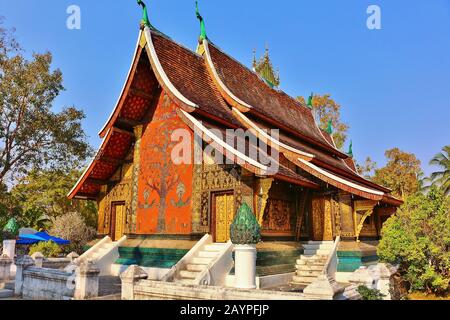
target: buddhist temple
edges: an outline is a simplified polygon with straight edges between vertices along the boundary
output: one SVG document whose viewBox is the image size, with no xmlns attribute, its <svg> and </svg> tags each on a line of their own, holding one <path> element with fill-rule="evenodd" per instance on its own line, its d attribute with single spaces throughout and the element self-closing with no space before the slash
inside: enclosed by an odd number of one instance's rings
<svg viewBox="0 0 450 320">
<path fill-rule="evenodd" d="M 125 266 L 135 264 L 157 270 L 170 269 L 181 259 L 206 235 L 210 235 L 216 244 L 227 243 L 230 239 L 230 227 L 237 210 L 244 204 L 251 208 L 260 226 L 262 240 L 257 246 L 257 271 L 259 275 L 279 274 L 293 271 L 307 241 L 330 242 L 340 236 L 339 270 L 353 271 L 362 265 L 376 259 L 375 247 L 383 223 L 402 202 L 391 195 L 389 189 L 365 179 L 358 174 L 352 155 L 337 149 L 331 135 L 331 124 L 328 130 L 320 129 L 311 108 L 279 89 L 280 79 L 269 59 L 268 52 L 258 61 L 255 56 L 253 66 L 248 67 L 223 50 L 206 33 L 205 22 L 197 9 L 201 30 L 198 45 L 195 51 L 185 47 L 152 26 L 144 4 L 144 15 L 130 69 L 117 103 L 99 133 L 103 141 L 95 156 L 69 194 L 68 198 L 96 200 L 98 204 L 98 238 L 110 237 L 114 241 L 120 241 L 119 256 L 115 264 Z M 227 139 L 227 132 L 244 132 L 233 139 Z M 199 150 L 202 161 L 197 161 Z"/>
</svg>

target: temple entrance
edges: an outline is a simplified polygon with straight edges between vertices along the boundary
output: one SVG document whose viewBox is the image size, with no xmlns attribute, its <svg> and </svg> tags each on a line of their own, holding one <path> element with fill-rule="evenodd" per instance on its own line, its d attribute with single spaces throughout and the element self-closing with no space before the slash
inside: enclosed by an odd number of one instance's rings
<svg viewBox="0 0 450 320">
<path fill-rule="evenodd" d="M 125 203 L 123 202 L 114 202 L 116 203 L 112 203 L 111 209 L 111 213 L 110 236 L 113 241 L 117 241 L 118 240 L 122 237 L 124 233 L 124 229 L 126 218 L 126 214 Z"/>
<path fill-rule="evenodd" d="M 215 242 L 226 243 L 230 238 L 230 226 L 233 220 L 235 212 L 234 205 L 234 191 L 229 191 L 227 192 L 213 193 L 211 203 L 212 207 L 213 229 L 213 234 Z"/>
<path fill-rule="evenodd" d="M 331 211 L 331 204 L 328 198 L 320 197 L 315 197 L 312 201 L 312 215 L 311 219 L 312 229 L 312 240 L 317 241 L 333 241 L 333 231 Z"/>
</svg>

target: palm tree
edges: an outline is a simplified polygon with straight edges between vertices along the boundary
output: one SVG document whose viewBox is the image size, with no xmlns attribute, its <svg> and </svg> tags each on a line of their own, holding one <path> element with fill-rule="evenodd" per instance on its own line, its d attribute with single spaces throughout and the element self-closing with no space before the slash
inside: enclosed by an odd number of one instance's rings
<svg viewBox="0 0 450 320">
<path fill-rule="evenodd" d="M 431 183 L 442 189 L 446 196 L 450 195 L 450 145 L 443 148 L 441 153 L 437 154 L 430 162 L 430 165 L 434 165 L 440 167 L 442 170 L 435 172 L 431 174 L 430 179 Z"/>
</svg>

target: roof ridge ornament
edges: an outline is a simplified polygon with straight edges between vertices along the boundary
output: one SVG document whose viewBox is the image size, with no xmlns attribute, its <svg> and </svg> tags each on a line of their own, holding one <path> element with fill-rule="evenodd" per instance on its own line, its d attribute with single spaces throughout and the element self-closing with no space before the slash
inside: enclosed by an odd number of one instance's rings
<svg viewBox="0 0 450 320">
<path fill-rule="evenodd" d="M 207 40 L 208 38 L 206 33 L 206 29 L 204 20 L 202 16 L 199 11 L 198 5 L 198 1 L 195 1 L 196 7 L 196 14 L 197 18 L 200 22 L 200 27 L 201 31 L 199 39 L 199 42 L 203 42 L 203 40 Z"/>
<path fill-rule="evenodd" d="M 278 88 L 280 84 L 280 79 L 279 70 L 276 72 L 271 61 L 269 53 L 269 47 L 266 42 L 265 54 L 257 61 L 254 55 L 253 66 L 254 71 L 263 79 L 266 84 L 272 88 Z M 256 55 L 256 49 L 253 54 Z"/>
<path fill-rule="evenodd" d="M 143 15 L 140 24 L 141 29 L 143 29 L 146 27 L 148 27 L 153 30 L 156 30 L 150 22 L 149 18 L 146 4 L 141 0 L 137 0 L 137 4 L 142 7 L 143 11 Z"/>
<path fill-rule="evenodd" d="M 308 99 L 307 106 L 308 108 L 312 110 L 313 108 L 313 101 L 314 95 L 312 92 Z"/>
<path fill-rule="evenodd" d="M 331 118 L 328 122 L 328 125 L 326 131 L 329 135 L 332 135 L 333 134 L 333 130 L 332 121 Z"/>
<path fill-rule="evenodd" d="M 352 158 L 353 158 L 354 154 L 353 156 L 353 146 L 352 139 L 350 142 L 349 149 L 347 153 L 348 156 Z"/>
</svg>

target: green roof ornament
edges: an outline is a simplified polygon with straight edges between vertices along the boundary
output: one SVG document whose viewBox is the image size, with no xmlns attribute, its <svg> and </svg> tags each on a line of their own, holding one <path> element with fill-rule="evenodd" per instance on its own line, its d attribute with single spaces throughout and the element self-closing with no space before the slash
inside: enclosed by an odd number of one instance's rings
<svg viewBox="0 0 450 320">
<path fill-rule="evenodd" d="M 313 99 L 314 95 L 312 92 L 310 96 L 309 96 L 307 104 L 308 108 L 310 108 L 312 111 L 313 107 Z"/>
<path fill-rule="evenodd" d="M 149 18 L 146 4 L 141 0 L 137 0 L 137 4 L 141 6 L 143 10 L 143 16 L 141 22 L 141 28 L 149 27 L 151 29 L 156 30 L 152 25 L 150 22 Z"/>
<path fill-rule="evenodd" d="M 332 122 L 331 118 L 328 122 L 328 125 L 326 131 L 329 135 L 332 135 L 333 131 Z"/>
<path fill-rule="evenodd" d="M 200 22 L 201 33 L 199 38 L 199 41 L 203 42 L 201 41 L 208 39 L 206 34 L 206 30 L 205 23 L 203 18 L 199 12 L 198 5 L 198 1 L 195 2 L 196 6 L 196 14 L 197 18 Z"/>
<path fill-rule="evenodd" d="M 244 203 L 238 210 L 230 227 L 230 237 L 233 244 L 242 245 L 253 244 L 258 244 L 261 240 L 261 233 L 260 226 L 257 221 L 256 217 L 252 211 L 248 204 Z"/>
<path fill-rule="evenodd" d="M 15 218 L 11 218 L 7 223 L 3 229 L 4 232 L 9 233 L 12 237 L 16 237 L 20 228 L 20 227 Z"/>
<path fill-rule="evenodd" d="M 264 56 L 257 61 L 255 56 L 256 52 L 254 50 L 253 68 L 254 72 L 256 72 L 269 87 L 274 88 L 279 87 L 280 83 L 280 79 L 279 70 L 275 71 L 274 67 L 271 61 L 269 54 L 269 49 L 266 45 L 266 50 Z"/>
<path fill-rule="evenodd" d="M 353 144 L 351 140 L 349 147 L 349 151 L 348 149 L 347 155 L 352 158 L 353 158 L 354 154 L 353 156 Z"/>
</svg>

